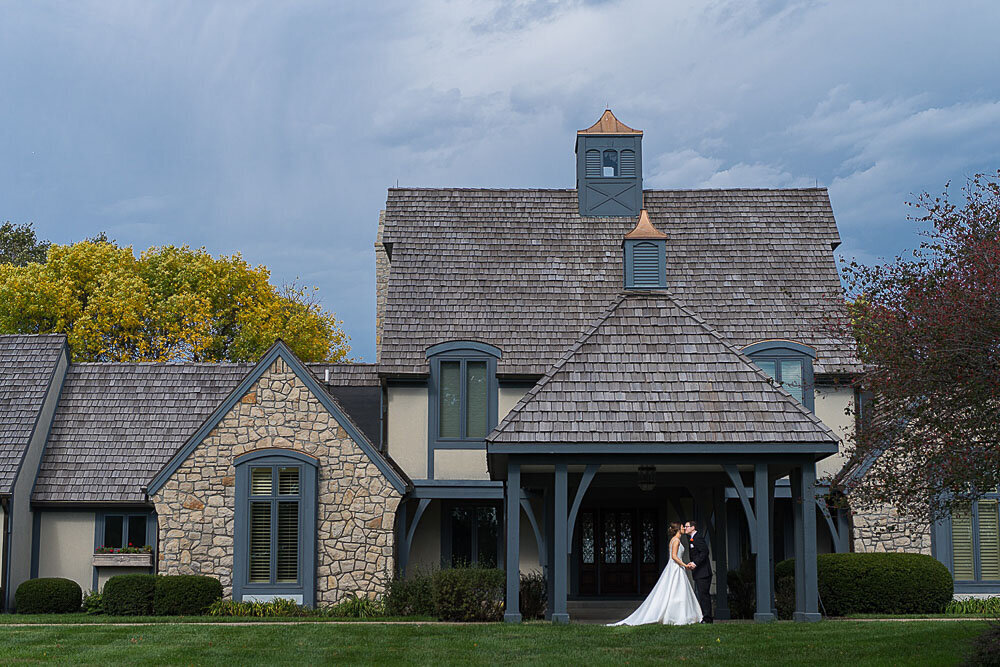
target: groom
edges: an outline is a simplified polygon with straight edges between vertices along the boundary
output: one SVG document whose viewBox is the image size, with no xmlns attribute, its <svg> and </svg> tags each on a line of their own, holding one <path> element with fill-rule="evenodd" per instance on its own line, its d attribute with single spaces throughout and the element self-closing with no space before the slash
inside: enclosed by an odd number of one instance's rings
<svg viewBox="0 0 1000 667">
<path fill-rule="evenodd" d="M 688 521 L 683 525 L 683 530 L 690 539 L 689 556 L 692 562 L 688 563 L 687 568 L 691 570 L 695 585 L 696 595 L 702 610 L 703 618 L 702 623 L 713 624 L 712 607 L 710 593 L 712 577 L 712 571 L 709 559 L 709 550 L 704 537 L 698 531 L 696 521 Z"/>
</svg>

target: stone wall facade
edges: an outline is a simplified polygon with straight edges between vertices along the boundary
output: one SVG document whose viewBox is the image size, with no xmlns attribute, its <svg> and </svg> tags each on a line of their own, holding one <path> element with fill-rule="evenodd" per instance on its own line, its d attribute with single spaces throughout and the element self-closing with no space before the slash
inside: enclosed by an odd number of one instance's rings
<svg viewBox="0 0 1000 667">
<path fill-rule="evenodd" d="M 853 535 L 853 545 L 856 552 L 870 553 L 881 552 L 898 552 L 919 553 L 931 555 L 931 533 L 930 526 L 899 515 L 894 507 L 886 506 L 877 511 L 856 511 L 852 513 L 854 530 Z"/>
<path fill-rule="evenodd" d="M 258 449 L 289 449 L 317 458 L 317 516 L 316 603 L 333 603 L 352 593 L 373 596 L 383 593 L 393 573 L 394 521 L 400 496 L 383 474 L 280 357 L 205 438 L 152 498 L 159 520 L 158 571 L 164 574 L 205 574 L 221 580 L 226 598 L 231 596 L 234 552 L 235 458 Z"/>
</svg>

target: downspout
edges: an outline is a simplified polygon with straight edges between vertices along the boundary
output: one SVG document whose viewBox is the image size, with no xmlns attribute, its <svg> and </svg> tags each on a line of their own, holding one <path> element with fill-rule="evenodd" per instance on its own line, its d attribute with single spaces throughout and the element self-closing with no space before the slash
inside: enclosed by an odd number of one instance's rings
<svg viewBox="0 0 1000 667">
<path fill-rule="evenodd" d="M 0 597 L 0 611 L 7 611 L 7 605 L 8 590 L 9 578 L 9 552 L 11 537 L 11 514 L 10 510 L 11 504 L 11 500 L 10 496 L 0 497 L 0 505 L 3 509 L 4 515 L 3 529 L 2 529 L 4 537 L 2 554 L 0 554 L 0 587 L 3 593 Z"/>
</svg>

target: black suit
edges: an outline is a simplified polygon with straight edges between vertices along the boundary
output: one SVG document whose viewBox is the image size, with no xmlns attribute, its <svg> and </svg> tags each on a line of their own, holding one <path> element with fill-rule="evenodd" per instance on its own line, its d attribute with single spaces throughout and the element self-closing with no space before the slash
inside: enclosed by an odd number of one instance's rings
<svg viewBox="0 0 1000 667">
<path fill-rule="evenodd" d="M 702 610 L 703 620 L 710 623 L 713 619 L 710 592 L 711 583 L 713 574 L 709 557 L 708 545 L 700 532 L 696 532 L 691 538 L 689 550 L 689 556 L 695 567 L 692 573 L 694 580 L 696 595 Z"/>
</svg>

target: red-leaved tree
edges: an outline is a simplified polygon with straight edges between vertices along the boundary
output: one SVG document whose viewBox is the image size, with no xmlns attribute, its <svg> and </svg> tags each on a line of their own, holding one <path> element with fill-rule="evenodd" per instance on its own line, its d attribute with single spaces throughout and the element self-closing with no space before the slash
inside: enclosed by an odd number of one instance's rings
<svg viewBox="0 0 1000 667">
<path fill-rule="evenodd" d="M 921 196 L 912 205 L 921 212 L 910 219 L 929 226 L 924 243 L 908 257 L 875 267 L 846 263 L 843 273 L 848 298 L 849 326 L 865 369 L 863 388 L 872 397 L 863 412 L 860 429 L 849 446 L 852 462 L 834 482 L 850 487 L 851 499 L 863 506 L 894 505 L 902 514 L 933 520 L 955 504 L 973 499 L 1000 486 L 1000 171 L 996 177 L 974 176 L 963 190 L 963 201 L 952 203 L 947 187 L 942 197 Z"/>
</svg>

